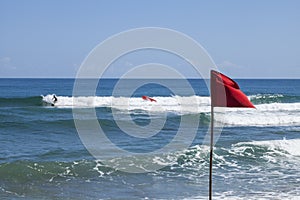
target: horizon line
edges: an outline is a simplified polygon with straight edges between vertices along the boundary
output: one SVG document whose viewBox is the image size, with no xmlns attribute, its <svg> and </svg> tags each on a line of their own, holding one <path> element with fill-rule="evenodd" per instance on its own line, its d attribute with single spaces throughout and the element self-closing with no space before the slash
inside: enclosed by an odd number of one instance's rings
<svg viewBox="0 0 300 200">
<path fill-rule="evenodd" d="M 282 79 L 299 80 L 300 78 L 294 77 L 236 77 L 232 76 L 229 78 L 236 79 L 251 79 L 256 80 L 254 79 L 260 80 L 264 79 L 265 80 L 279 79 L 278 80 Z M 0 79 L 79 79 L 75 77 L 74 77 L 0 77 Z M 188 77 L 184 78 L 185 79 L 211 79 L 209 78 L 189 77 Z M 120 77 L 102 77 L 101 79 L 120 79 Z M 124 79 L 132 79 L 130 80 L 139 79 L 145 79 L 143 78 L 121 78 Z M 171 79 L 169 80 L 176 79 L 178 80 L 180 78 L 174 78 L 166 77 L 165 79 Z M 101 78 L 79 78 L 81 79 L 99 79 Z M 164 78 L 157 78 L 153 77 L 155 78 L 146 78 L 149 79 L 162 79 Z"/>
</svg>

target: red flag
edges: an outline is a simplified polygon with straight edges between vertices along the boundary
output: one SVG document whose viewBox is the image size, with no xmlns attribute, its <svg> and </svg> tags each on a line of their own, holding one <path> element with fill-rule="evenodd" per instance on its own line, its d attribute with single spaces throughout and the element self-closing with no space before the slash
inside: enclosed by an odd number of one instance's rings
<svg viewBox="0 0 300 200">
<path fill-rule="evenodd" d="M 237 83 L 233 80 L 223 74 L 213 70 L 211 70 L 211 102 L 213 107 L 244 107 L 255 108 L 253 104 L 251 103 L 247 97 L 240 89 Z"/>
<path fill-rule="evenodd" d="M 156 100 L 150 97 L 146 96 L 142 96 L 143 101 L 144 100 L 147 100 L 153 102 L 158 102 Z"/>
</svg>

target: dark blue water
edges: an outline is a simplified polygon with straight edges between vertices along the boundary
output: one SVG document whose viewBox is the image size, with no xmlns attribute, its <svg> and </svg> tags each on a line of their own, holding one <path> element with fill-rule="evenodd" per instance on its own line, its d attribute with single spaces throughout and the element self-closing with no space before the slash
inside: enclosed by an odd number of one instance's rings
<svg viewBox="0 0 300 200">
<path fill-rule="evenodd" d="M 0 79 L 0 199 L 7 199 L 188 199 L 207 199 L 209 155 L 207 146 L 202 145 L 209 129 L 210 116 L 209 92 L 204 80 L 189 80 L 192 92 L 179 80 L 166 80 L 164 87 L 155 80 L 149 80 L 147 84 L 139 85 L 139 80 L 129 80 L 120 86 L 123 93 L 113 94 L 118 80 L 108 79 L 100 81 L 94 96 L 78 96 L 72 99 L 74 79 Z M 226 109 L 226 114 L 218 113 L 224 117 L 222 132 L 216 143 L 214 158 L 214 196 L 219 199 L 277 199 L 300 198 L 300 168 L 300 80 L 237 80 L 241 88 L 255 105 L 257 109 Z M 113 145 L 107 148 L 104 141 L 94 141 L 101 154 L 96 161 L 92 152 L 82 140 L 82 136 L 75 125 L 74 116 L 84 124 L 91 120 L 88 112 L 95 107 L 97 121 L 107 137 Z M 184 137 L 174 143 L 179 146 L 183 143 L 189 144 L 187 148 L 163 152 L 153 153 L 157 150 L 164 150 L 165 146 L 175 141 L 180 127 L 187 136 L 196 125 L 195 138 Z M 149 170 L 145 173 L 130 173 L 123 169 L 124 165 L 132 166 L 137 172 L 144 167 Z M 55 93 L 58 99 L 54 106 L 44 101 L 50 97 Z M 121 152 L 114 152 L 116 147 L 132 155 L 124 160 Z M 157 102 L 142 101 L 142 95 L 153 97 Z M 156 170 L 148 168 L 151 163 L 163 166 Z M 123 123 L 129 128 L 129 132 L 118 126 Z M 112 156 L 110 165 L 105 159 L 106 155 Z M 140 134 L 146 137 L 137 137 L 131 134 L 136 131 Z M 93 131 L 92 127 L 85 126 L 86 131 Z M 74 114 L 74 110 L 83 113 L 79 116 Z M 124 106 L 117 102 L 130 102 Z M 132 127 L 127 126 L 129 122 L 136 124 Z M 162 123 L 161 127 L 151 123 Z M 137 165 L 137 160 L 141 160 L 141 166 Z M 89 80 L 86 80 L 88 90 Z M 157 134 L 146 135 L 152 132 Z"/>
</svg>

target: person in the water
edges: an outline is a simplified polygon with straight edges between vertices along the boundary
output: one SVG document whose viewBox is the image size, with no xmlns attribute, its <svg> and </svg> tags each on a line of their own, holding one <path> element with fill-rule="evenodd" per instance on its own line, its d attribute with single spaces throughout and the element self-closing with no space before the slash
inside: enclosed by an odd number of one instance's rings
<svg viewBox="0 0 300 200">
<path fill-rule="evenodd" d="M 57 102 L 57 98 L 55 94 L 54 94 L 52 99 L 53 101 L 54 102 L 53 104 L 50 105 L 54 106 L 54 103 L 55 103 Z"/>
</svg>

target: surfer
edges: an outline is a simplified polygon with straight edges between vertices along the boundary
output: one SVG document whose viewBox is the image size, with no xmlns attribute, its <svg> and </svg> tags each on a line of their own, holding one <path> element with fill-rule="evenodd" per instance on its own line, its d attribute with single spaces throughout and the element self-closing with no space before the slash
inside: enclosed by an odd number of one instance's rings
<svg viewBox="0 0 300 200">
<path fill-rule="evenodd" d="M 53 105 L 57 102 L 57 98 L 55 94 L 53 94 L 53 99 L 52 97 L 53 103 L 50 105 L 55 106 Z"/>
<path fill-rule="evenodd" d="M 53 101 L 54 103 L 57 102 L 57 98 L 55 94 L 53 96 Z"/>
<path fill-rule="evenodd" d="M 147 100 L 151 102 L 156 102 L 156 100 L 147 96 L 142 96 L 143 101 L 144 100 Z"/>
</svg>

